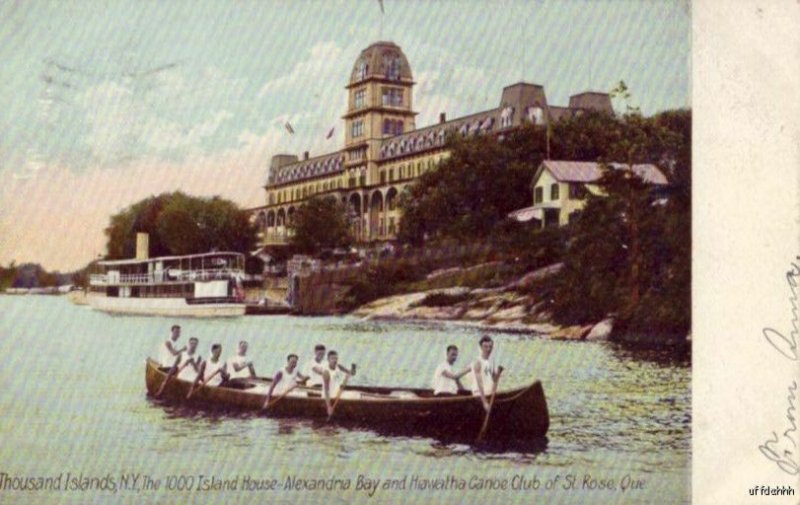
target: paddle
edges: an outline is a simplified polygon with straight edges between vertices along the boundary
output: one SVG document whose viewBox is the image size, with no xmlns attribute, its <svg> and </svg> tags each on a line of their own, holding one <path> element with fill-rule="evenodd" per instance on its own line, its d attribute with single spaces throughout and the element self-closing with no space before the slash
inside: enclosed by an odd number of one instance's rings
<svg viewBox="0 0 800 505">
<path fill-rule="evenodd" d="M 268 409 L 272 407 L 285 397 L 292 391 L 301 385 L 295 382 L 295 384 L 288 389 L 282 394 L 271 402 L 267 399 L 262 407 L 262 411 Z"/>
<path fill-rule="evenodd" d="M 190 399 L 196 389 L 201 389 L 212 379 L 223 370 L 219 367 L 208 379 L 199 381 L 199 386 L 197 381 L 193 383 L 188 394 L 186 398 Z"/>
<path fill-rule="evenodd" d="M 481 429 L 475 442 L 480 442 L 484 437 L 488 427 L 489 420 L 499 383 L 500 377 L 504 369 L 501 365 L 498 368 L 497 377 L 495 378 L 489 403 L 489 407 L 486 413 L 484 421 Z"/>
<path fill-rule="evenodd" d="M 349 379 L 350 375 L 346 375 L 345 378 L 340 387 L 334 402 L 332 406 L 331 411 L 327 419 L 329 423 L 333 415 L 341 397 L 343 391 Z"/>
</svg>

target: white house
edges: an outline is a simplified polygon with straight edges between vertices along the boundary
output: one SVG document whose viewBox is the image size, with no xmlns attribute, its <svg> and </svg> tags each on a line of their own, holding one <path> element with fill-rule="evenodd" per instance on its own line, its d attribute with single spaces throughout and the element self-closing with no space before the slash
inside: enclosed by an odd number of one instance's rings
<svg viewBox="0 0 800 505">
<path fill-rule="evenodd" d="M 565 226 L 584 207 L 586 193 L 602 194 L 598 183 L 602 175 L 600 164 L 595 162 L 585 162 L 545 160 L 539 166 L 532 180 L 533 206 L 518 210 L 509 214 L 510 218 L 522 221 L 538 220 L 542 227 Z M 667 180 L 663 173 L 653 164 L 636 164 L 631 167 L 633 172 L 647 183 L 660 186 L 667 186 Z M 608 166 L 615 169 L 630 169 L 627 165 L 611 162 Z"/>
</svg>

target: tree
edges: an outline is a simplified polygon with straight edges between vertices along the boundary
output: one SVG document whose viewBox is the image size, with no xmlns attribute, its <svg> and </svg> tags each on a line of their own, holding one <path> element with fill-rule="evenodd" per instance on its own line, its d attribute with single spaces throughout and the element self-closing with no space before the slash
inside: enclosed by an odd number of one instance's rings
<svg viewBox="0 0 800 505">
<path fill-rule="evenodd" d="M 173 192 L 147 198 L 130 206 L 110 218 L 110 225 L 106 228 L 108 259 L 129 258 L 135 256 L 136 232 L 144 232 L 150 235 L 150 256 L 178 255 L 208 252 L 212 249 L 248 253 L 255 245 L 255 229 L 249 222 L 248 214 L 232 202 L 218 197 L 206 198 L 190 196 L 180 192 Z"/>
<path fill-rule="evenodd" d="M 292 228 L 294 233 L 290 240 L 292 246 L 296 248 L 297 252 L 305 254 L 318 254 L 324 250 L 350 246 L 352 238 L 345 208 L 336 197 L 329 196 L 312 198 L 298 208 L 294 215 Z"/>
<path fill-rule="evenodd" d="M 542 128 L 530 125 L 507 135 L 502 141 L 493 136 L 486 136 L 466 138 L 459 136 L 449 138 L 450 157 L 441 162 L 434 171 L 426 172 L 401 195 L 400 202 L 403 218 L 398 236 L 400 241 L 419 245 L 427 238 L 479 239 L 488 237 L 511 211 L 530 205 L 532 199 L 530 185 L 535 169 L 541 161 L 544 150 L 545 134 Z"/>
</svg>

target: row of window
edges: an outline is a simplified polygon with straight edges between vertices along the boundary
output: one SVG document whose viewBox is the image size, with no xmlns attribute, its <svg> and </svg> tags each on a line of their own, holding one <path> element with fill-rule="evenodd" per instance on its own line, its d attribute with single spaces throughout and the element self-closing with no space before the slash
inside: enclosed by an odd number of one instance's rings
<svg viewBox="0 0 800 505">
<path fill-rule="evenodd" d="M 319 182 L 302 188 L 288 189 L 269 193 L 269 205 L 278 204 L 303 199 L 321 192 L 343 188 L 340 178 L 334 180 Z M 418 176 L 425 172 L 434 168 L 436 162 L 432 159 L 428 159 L 427 162 L 419 161 L 415 164 L 401 165 L 395 172 L 395 167 L 381 170 L 379 174 L 381 184 Z M 362 173 L 357 175 L 353 172 L 347 180 L 347 189 L 366 185 L 366 175 Z M 364 151 L 353 151 L 355 153 Z"/>
<path fill-rule="evenodd" d="M 570 183 L 568 187 L 568 196 L 570 200 L 579 200 L 584 198 L 586 194 L 586 190 L 583 184 Z M 561 197 L 560 196 L 559 186 L 556 182 L 550 185 L 550 201 L 557 200 Z M 534 204 L 542 203 L 544 200 L 543 196 L 544 188 L 541 186 L 537 186 L 534 191 Z"/>
<path fill-rule="evenodd" d="M 415 164 L 413 162 L 407 165 L 400 165 L 396 173 L 394 167 L 380 170 L 380 183 L 391 182 L 395 181 L 395 173 L 397 174 L 397 180 L 401 180 L 413 177 L 417 177 L 426 171 L 432 170 L 436 163 L 432 158 L 427 160 L 427 162 L 419 161 Z"/>
<path fill-rule="evenodd" d="M 269 205 L 278 204 L 291 201 L 299 200 L 319 193 L 342 188 L 342 182 L 338 178 L 333 180 L 320 182 L 299 188 L 282 190 L 277 192 L 271 192 L 268 199 Z"/>
</svg>

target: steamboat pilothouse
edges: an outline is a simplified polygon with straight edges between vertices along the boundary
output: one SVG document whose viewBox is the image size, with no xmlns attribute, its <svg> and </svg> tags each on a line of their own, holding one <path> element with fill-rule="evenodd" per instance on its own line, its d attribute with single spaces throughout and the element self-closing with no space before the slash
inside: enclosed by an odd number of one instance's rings
<svg viewBox="0 0 800 505">
<path fill-rule="evenodd" d="M 243 254 L 234 252 L 211 252 L 203 254 L 149 258 L 149 236 L 140 232 L 137 236 L 136 259 L 98 261 L 103 273 L 90 275 L 90 290 L 88 301 L 92 308 L 110 313 L 147 315 L 203 317 L 228 317 L 245 315 L 244 291 L 242 285 L 245 275 Z"/>
</svg>

